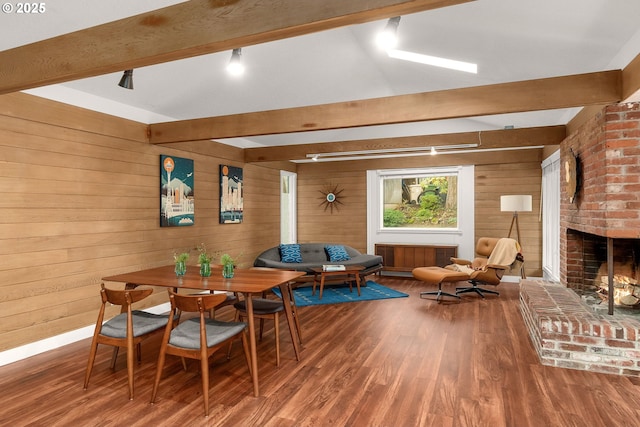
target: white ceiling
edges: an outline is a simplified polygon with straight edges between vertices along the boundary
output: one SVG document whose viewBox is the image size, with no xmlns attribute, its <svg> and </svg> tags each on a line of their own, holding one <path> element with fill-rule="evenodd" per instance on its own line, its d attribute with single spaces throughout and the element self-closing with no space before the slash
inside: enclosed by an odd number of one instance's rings
<svg viewBox="0 0 640 427">
<path fill-rule="evenodd" d="M 230 57 L 230 51 L 136 69 L 134 73 L 134 91 L 117 87 L 121 72 L 30 90 L 34 94 L 147 123 L 152 123 L 415 93 L 624 68 L 640 51 L 640 0 L 479 0 L 474 2 L 403 16 L 398 29 L 399 49 L 477 63 L 478 75 L 459 72 L 389 58 L 374 45 L 375 34 L 385 26 L 386 20 L 342 28 L 243 48 L 244 75 L 239 78 L 227 75 L 225 67 Z M 0 18 L 0 51 L 177 3 L 170 0 L 113 0 L 107 1 L 65 0 L 45 2 L 46 10 L 43 14 L 20 15 L 6 12 Z M 566 109 L 485 117 L 256 137 L 225 141 L 241 147 L 267 146 L 360 139 L 500 129 L 506 126 L 524 127 L 566 124 L 578 110 Z"/>
</svg>

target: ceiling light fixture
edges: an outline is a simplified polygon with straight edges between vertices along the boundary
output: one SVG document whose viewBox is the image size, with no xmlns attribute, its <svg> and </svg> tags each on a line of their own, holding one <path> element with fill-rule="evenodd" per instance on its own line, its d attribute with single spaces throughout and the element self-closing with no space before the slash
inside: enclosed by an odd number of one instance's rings
<svg viewBox="0 0 640 427">
<path fill-rule="evenodd" d="M 477 74 L 477 64 L 470 63 L 432 56 L 406 51 L 394 49 L 388 49 L 387 53 L 389 57 L 418 63 L 456 70 L 471 73 Z"/>
<path fill-rule="evenodd" d="M 118 86 L 128 89 L 132 90 L 134 89 L 133 84 L 133 79 L 132 75 L 133 73 L 133 69 L 129 69 L 124 71 L 123 75 L 119 83 L 118 82 Z"/>
<path fill-rule="evenodd" d="M 393 158 L 424 156 L 432 155 L 431 147 L 439 155 L 457 154 L 484 153 L 506 151 L 540 149 L 544 146 L 509 147 L 503 148 L 488 148 L 484 149 L 478 148 L 478 144 L 459 144 L 459 145 L 423 147 L 383 150 L 368 150 L 348 152 L 325 153 L 307 154 L 307 159 L 291 160 L 293 163 L 326 162 L 342 161 L 363 160 Z M 468 147 L 473 149 L 460 150 Z"/>
<path fill-rule="evenodd" d="M 241 52 L 241 48 L 237 48 L 232 50 L 232 55 L 227 67 L 227 71 L 234 76 L 238 76 L 243 74 L 245 69 L 242 63 L 241 58 L 242 54 Z"/>
<path fill-rule="evenodd" d="M 385 50 L 394 48 L 397 44 L 397 29 L 399 25 L 400 20 L 400 16 L 396 16 L 389 19 L 383 31 L 377 34 L 376 42 L 378 46 Z"/>
<path fill-rule="evenodd" d="M 437 154 L 437 150 L 447 149 L 448 150 L 452 150 L 468 148 L 474 148 L 478 146 L 478 144 L 473 143 L 471 144 L 455 144 L 443 146 L 417 147 L 403 147 L 399 148 L 377 149 L 353 151 L 329 152 L 308 154 L 305 156 L 317 162 L 321 158 L 336 158 L 348 156 L 360 156 L 381 154 L 384 155 L 402 153 L 407 153 L 406 156 L 416 155 L 422 153 Z"/>
</svg>

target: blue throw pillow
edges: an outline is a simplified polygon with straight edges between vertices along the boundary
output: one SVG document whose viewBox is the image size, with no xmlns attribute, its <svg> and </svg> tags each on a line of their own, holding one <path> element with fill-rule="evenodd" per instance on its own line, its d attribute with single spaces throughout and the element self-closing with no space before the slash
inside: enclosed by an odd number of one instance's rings
<svg viewBox="0 0 640 427">
<path fill-rule="evenodd" d="M 288 263 L 301 263 L 303 262 L 302 258 L 299 244 L 280 244 L 279 249 L 281 258 L 281 262 Z"/>
<path fill-rule="evenodd" d="M 329 261 L 333 262 L 346 261 L 350 259 L 350 257 L 346 250 L 344 246 L 340 245 L 328 245 L 324 248 L 329 258 Z"/>
</svg>

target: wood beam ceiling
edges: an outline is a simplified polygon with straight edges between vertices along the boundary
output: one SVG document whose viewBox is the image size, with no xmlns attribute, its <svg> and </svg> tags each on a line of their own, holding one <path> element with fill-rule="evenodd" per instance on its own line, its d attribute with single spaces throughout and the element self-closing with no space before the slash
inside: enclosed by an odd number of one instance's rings
<svg viewBox="0 0 640 427">
<path fill-rule="evenodd" d="M 558 145 L 566 136 L 565 125 L 544 127 L 475 132 L 468 132 L 451 134 L 429 135 L 335 142 L 292 145 L 273 147 L 248 148 L 244 150 L 246 163 L 306 159 L 309 153 L 346 152 L 366 150 L 376 150 L 454 145 L 478 143 L 478 149 L 536 146 L 541 145 Z"/>
<path fill-rule="evenodd" d="M 257 1 L 253 0 L 192 0 L 180 4 L 0 52 L 0 94 L 136 68 L 287 38 L 335 28 L 474 1 L 470 0 L 328 0 L 309 2 L 294 0 Z"/>
<path fill-rule="evenodd" d="M 631 96 L 636 92 L 640 90 L 640 55 L 638 55 L 623 69 L 622 74 L 622 100 L 625 100 Z"/>
<path fill-rule="evenodd" d="M 616 102 L 621 99 L 621 70 L 609 71 L 466 88 L 335 103 L 302 107 L 161 123 L 150 125 L 150 143 L 165 143 L 189 140 L 215 139 L 345 128 L 363 126 L 458 118 L 563 108 Z"/>
</svg>

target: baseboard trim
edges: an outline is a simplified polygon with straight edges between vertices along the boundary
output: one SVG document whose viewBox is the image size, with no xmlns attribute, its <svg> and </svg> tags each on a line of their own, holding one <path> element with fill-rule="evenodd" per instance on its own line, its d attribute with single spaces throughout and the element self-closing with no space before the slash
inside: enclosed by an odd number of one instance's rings
<svg viewBox="0 0 640 427">
<path fill-rule="evenodd" d="M 2 366 L 40 354 L 90 337 L 93 335 L 95 324 L 88 326 L 28 344 L 5 351 L 0 353 L 0 366 Z M 160 314 L 167 313 L 170 309 L 170 303 L 164 303 L 160 305 L 145 309 L 145 310 L 155 314 Z"/>
</svg>

